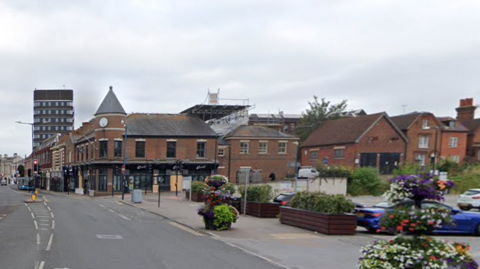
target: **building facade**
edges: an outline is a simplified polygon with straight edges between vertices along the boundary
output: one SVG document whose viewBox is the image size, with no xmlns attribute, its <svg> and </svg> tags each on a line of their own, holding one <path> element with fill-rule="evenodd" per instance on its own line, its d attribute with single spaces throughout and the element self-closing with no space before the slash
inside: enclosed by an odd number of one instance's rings
<svg viewBox="0 0 480 269">
<path fill-rule="evenodd" d="M 74 128 L 74 121 L 73 90 L 68 89 L 60 90 L 47 90 L 35 89 L 33 96 L 33 113 L 34 111 L 33 120 L 33 149 L 41 144 L 46 139 L 53 136 L 58 133 L 65 134 L 73 130 Z"/>
<path fill-rule="evenodd" d="M 2 157 L 1 155 L 0 158 L 0 174 L 2 178 L 6 179 L 8 183 L 12 183 L 17 174 L 18 168 L 20 165 L 24 165 L 24 159 L 20 156 L 15 153 L 14 154 L 13 156 L 9 156 L 6 154 Z"/>
<path fill-rule="evenodd" d="M 473 104 L 473 98 L 468 98 L 460 100 L 460 105 L 456 108 L 457 114 L 456 119 L 464 125 L 468 130 L 466 162 L 471 163 L 476 163 L 480 162 L 480 118 L 475 119 L 475 111 L 477 106 Z"/>
</svg>

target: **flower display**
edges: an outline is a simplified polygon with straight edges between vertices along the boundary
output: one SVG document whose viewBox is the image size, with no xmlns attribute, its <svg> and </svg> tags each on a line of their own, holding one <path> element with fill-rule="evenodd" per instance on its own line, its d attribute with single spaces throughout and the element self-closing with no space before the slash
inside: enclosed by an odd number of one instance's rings
<svg viewBox="0 0 480 269">
<path fill-rule="evenodd" d="M 359 263 L 359 269 L 366 269 L 379 268 L 392 269 L 404 268 L 415 269 L 446 269 L 450 268 L 469 269 L 477 269 L 478 265 L 468 253 L 469 245 L 457 243 L 452 243 L 442 240 L 438 240 L 431 237 L 423 236 L 413 239 L 409 239 L 399 236 L 390 241 L 384 240 L 375 241 L 373 244 L 362 247 L 361 252 L 361 257 Z"/>
<path fill-rule="evenodd" d="M 446 210 L 440 208 L 418 209 L 414 207 L 407 208 L 399 208 L 385 215 L 380 221 L 381 230 L 391 233 L 399 233 L 403 232 L 412 233 L 421 233 L 430 232 L 445 225 L 454 225 L 454 223 L 450 213 Z"/>
<path fill-rule="evenodd" d="M 439 180 L 437 177 L 427 173 L 428 174 L 410 175 L 401 175 L 390 180 L 390 189 L 385 192 L 384 196 L 390 203 L 396 203 L 409 198 L 414 199 L 425 199 L 441 201 L 443 200 L 443 193 L 444 191 L 453 187 L 454 183 L 448 180 Z"/>
<path fill-rule="evenodd" d="M 209 186 L 216 187 L 220 187 L 225 184 L 228 183 L 228 179 L 226 176 L 216 174 L 218 175 L 213 175 L 205 179 L 205 183 Z"/>
</svg>

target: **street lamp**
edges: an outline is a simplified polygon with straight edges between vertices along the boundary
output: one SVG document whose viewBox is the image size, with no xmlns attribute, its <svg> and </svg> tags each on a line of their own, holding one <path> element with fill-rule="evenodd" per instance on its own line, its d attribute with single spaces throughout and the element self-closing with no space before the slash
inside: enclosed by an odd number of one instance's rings
<svg viewBox="0 0 480 269">
<path fill-rule="evenodd" d="M 31 175 L 33 179 L 33 191 L 35 194 L 36 185 L 36 181 L 34 177 L 34 152 L 34 123 L 30 123 L 18 121 L 15 122 L 19 124 L 24 124 L 31 125 L 31 129 L 32 147 L 31 162 L 32 166 L 31 171 Z"/>
<path fill-rule="evenodd" d="M 293 143 L 296 145 L 295 158 L 294 170 L 295 184 L 294 192 L 295 194 L 297 190 L 298 178 L 297 172 L 298 170 L 298 158 L 299 142 L 297 141 Z"/>
<path fill-rule="evenodd" d="M 435 176 L 436 172 L 436 168 L 437 152 L 437 146 L 438 130 L 442 131 L 442 127 L 440 126 L 431 126 L 433 127 L 428 127 L 425 129 L 435 129 L 434 147 L 434 150 L 431 155 L 431 160 L 433 173 Z"/>
<path fill-rule="evenodd" d="M 178 195 L 178 171 L 183 171 L 183 160 L 176 160 L 175 164 L 174 169 L 176 172 L 176 176 L 175 191 L 177 197 Z"/>
<path fill-rule="evenodd" d="M 125 190 L 127 184 L 126 177 L 126 159 L 127 141 L 127 126 L 126 121 L 122 120 L 121 123 L 124 124 L 124 151 L 122 173 L 123 177 L 122 190 L 122 200 L 124 200 Z M 113 183 L 113 178 L 112 181 Z"/>
</svg>

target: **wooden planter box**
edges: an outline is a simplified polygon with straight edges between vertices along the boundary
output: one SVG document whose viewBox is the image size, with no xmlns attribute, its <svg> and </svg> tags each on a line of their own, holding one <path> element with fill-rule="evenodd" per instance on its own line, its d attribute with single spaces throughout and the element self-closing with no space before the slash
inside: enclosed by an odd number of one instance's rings
<svg viewBox="0 0 480 269">
<path fill-rule="evenodd" d="M 248 202 L 247 200 L 247 209 L 246 214 L 249 215 L 261 218 L 276 218 L 277 216 L 280 212 L 280 205 L 277 203 L 266 203 Z M 241 212 L 243 212 L 244 204 L 244 202 L 241 202 Z"/>
<path fill-rule="evenodd" d="M 357 223 L 357 217 L 352 214 L 348 214 L 334 215 L 304 210 L 281 206 L 280 211 L 281 216 L 280 221 L 281 223 L 318 232 L 329 235 L 353 235 L 356 233 Z"/>
<path fill-rule="evenodd" d="M 204 194 L 202 193 L 193 192 L 192 195 L 192 201 L 197 202 L 204 202 Z M 186 198 L 189 199 L 190 197 L 190 192 L 188 191 L 186 191 Z"/>
</svg>

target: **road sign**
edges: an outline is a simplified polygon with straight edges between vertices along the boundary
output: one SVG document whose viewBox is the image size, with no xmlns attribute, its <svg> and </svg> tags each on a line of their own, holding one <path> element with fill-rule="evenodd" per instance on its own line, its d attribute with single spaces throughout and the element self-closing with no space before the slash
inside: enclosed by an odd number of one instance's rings
<svg viewBox="0 0 480 269">
<path fill-rule="evenodd" d="M 123 165 L 121 169 L 122 176 L 123 175 L 125 175 L 125 165 Z"/>
</svg>

